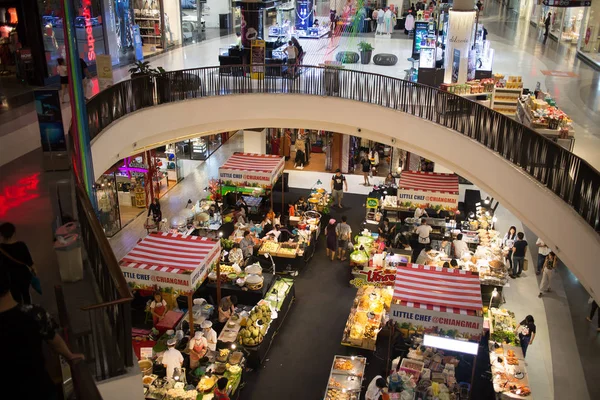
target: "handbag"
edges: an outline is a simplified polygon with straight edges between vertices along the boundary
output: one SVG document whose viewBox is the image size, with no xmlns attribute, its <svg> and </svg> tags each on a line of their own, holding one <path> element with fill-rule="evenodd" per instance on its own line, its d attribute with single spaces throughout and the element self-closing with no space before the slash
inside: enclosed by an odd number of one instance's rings
<svg viewBox="0 0 600 400">
<path fill-rule="evenodd" d="M 0 248 L 0 253 L 1 253 L 6 257 L 13 262 L 26 266 L 28 268 L 32 275 L 30 283 L 33 288 L 37 293 L 41 295 L 42 293 L 41 281 L 34 271 L 32 267 L 31 267 L 25 263 L 16 259 L 7 253 L 4 249 Z"/>
<path fill-rule="evenodd" d="M 528 271 L 528 261 L 527 259 L 523 259 L 523 271 Z"/>
</svg>

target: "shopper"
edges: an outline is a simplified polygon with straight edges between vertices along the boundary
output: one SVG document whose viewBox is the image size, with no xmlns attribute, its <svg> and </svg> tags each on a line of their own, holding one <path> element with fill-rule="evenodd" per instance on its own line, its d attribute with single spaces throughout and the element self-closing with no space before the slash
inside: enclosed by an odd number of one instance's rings
<svg viewBox="0 0 600 400">
<path fill-rule="evenodd" d="M 476 6 L 479 12 L 482 11 L 483 7 L 483 3 L 479 0 L 478 0 L 476 4 Z"/>
<path fill-rule="evenodd" d="M 367 157 L 366 156 L 362 158 L 361 162 L 363 175 L 364 181 L 364 186 L 370 186 L 369 177 L 369 173 L 371 168 L 371 164 Z"/>
<path fill-rule="evenodd" d="M 528 346 L 532 345 L 536 334 L 536 326 L 534 322 L 534 318 L 529 314 L 523 321 L 521 321 L 517 328 L 519 338 L 524 358 L 526 354 Z"/>
<path fill-rule="evenodd" d="M 244 265 L 244 255 L 239 243 L 234 243 L 228 254 L 228 261 L 233 264 L 237 264 L 240 267 Z"/>
<path fill-rule="evenodd" d="M 426 245 L 420 252 L 416 260 L 416 264 L 421 265 L 428 265 L 434 259 L 432 255 L 432 248 L 430 245 Z"/>
<path fill-rule="evenodd" d="M 336 220 L 332 218 L 329 222 L 325 229 L 326 241 L 327 242 L 326 255 L 332 261 L 334 260 L 337 249 L 337 241 L 336 224 Z"/>
<path fill-rule="evenodd" d="M 203 335 L 202 331 L 196 331 L 194 337 L 190 340 L 188 345 L 190 361 L 190 368 L 193 372 L 199 365 L 199 360 L 206 355 L 208 349 L 207 346 L 207 342 Z"/>
<path fill-rule="evenodd" d="M 594 315 L 598 309 L 599 308 L 597 303 L 591 296 L 588 302 L 592 305 L 591 306 L 589 317 L 585 318 L 591 323 L 594 316 Z M 600 313 L 598 313 L 598 325 L 597 332 L 600 332 Z"/>
<path fill-rule="evenodd" d="M 385 241 L 388 246 L 392 237 L 393 238 L 395 231 L 396 227 L 395 225 L 391 225 L 389 220 L 386 216 L 378 228 L 379 234 Z"/>
<path fill-rule="evenodd" d="M 461 259 L 464 254 L 469 252 L 468 244 L 463 240 L 463 235 L 461 232 L 459 235 L 458 233 L 456 240 L 453 241 L 454 255 L 456 258 Z"/>
<path fill-rule="evenodd" d="M 511 226 L 508 231 L 503 238 L 502 243 L 503 248 L 507 251 L 506 260 L 509 266 L 509 271 L 512 271 L 513 268 L 512 251 L 513 246 L 516 239 L 516 226 Z"/>
<path fill-rule="evenodd" d="M 32 258 L 27 245 L 21 241 L 17 241 L 15 237 L 16 231 L 16 226 L 7 222 L 0 225 L 0 268 L 7 271 L 10 277 L 11 286 L 10 289 L 13 299 L 20 303 L 27 304 L 31 304 L 30 288 L 32 278 L 36 272 Z"/>
<path fill-rule="evenodd" d="M 379 400 L 384 392 L 384 391 L 387 386 L 386 380 L 380 375 L 377 375 L 369 384 L 367 390 L 365 394 L 365 400 Z"/>
<path fill-rule="evenodd" d="M 520 277 L 523 270 L 523 266 L 525 259 L 526 251 L 528 243 L 524 238 L 524 233 L 520 231 L 517 235 L 517 239 L 514 243 L 512 260 L 513 258 L 513 265 L 512 278 Z"/>
<path fill-rule="evenodd" d="M 65 98 L 68 94 L 68 86 L 69 82 L 68 71 L 64 58 L 60 57 L 57 60 L 58 65 L 57 68 L 60 78 L 61 87 L 60 91 L 60 95 L 62 103 L 67 103 Z"/>
<path fill-rule="evenodd" d="M 348 187 L 346 179 L 344 175 L 342 175 L 340 169 L 337 169 L 335 175 L 333 175 L 331 182 L 332 197 L 333 201 L 337 203 L 337 207 L 341 209 L 342 207 L 342 202 L 344 190 L 348 192 Z"/>
<path fill-rule="evenodd" d="M 216 387 L 214 390 L 214 394 L 213 399 L 216 400 L 230 400 L 230 398 L 227 393 L 227 391 L 228 379 L 224 377 L 219 379 L 218 379 Z"/>
<path fill-rule="evenodd" d="M 347 222 L 347 218 L 344 214 L 341 219 L 341 222 L 337 225 L 336 230 L 336 234 L 338 241 L 338 258 L 342 261 L 346 261 L 346 253 L 351 242 L 352 229 Z"/>
<path fill-rule="evenodd" d="M 554 252 L 550 252 L 545 259 L 543 267 L 543 271 L 542 278 L 540 286 L 540 291 L 538 297 L 542 297 L 543 292 L 551 292 L 551 280 L 555 272 L 557 265 L 558 261 Z"/>
<path fill-rule="evenodd" d="M 443 58 L 444 53 L 443 46 L 442 48 L 442 43 L 438 42 L 436 48 L 436 53 L 435 57 L 436 61 L 435 67 L 439 69 L 439 68 L 443 68 L 444 60 L 444 56 Z"/>
<path fill-rule="evenodd" d="M 296 49 L 297 57 L 297 63 L 299 63 L 301 65 L 303 61 L 303 58 L 305 54 L 302 47 L 296 37 L 292 36 L 291 39 L 291 40 L 293 44 Z"/>
<path fill-rule="evenodd" d="M 541 272 L 545 261 L 547 256 L 550 252 L 550 250 L 548 246 L 539 238 L 536 241 L 536 246 L 538 247 L 537 266 L 536 271 L 536 275 L 539 275 Z"/>
<path fill-rule="evenodd" d="M 162 359 L 162 363 L 166 370 L 166 378 L 173 379 L 174 373 L 176 369 L 180 369 L 182 367 L 184 359 L 180 351 L 174 348 L 177 342 L 175 338 L 172 338 L 167 341 L 167 350 L 163 354 Z"/>
<path fill-rule="evenodd" d="M 551 22 L 551 12 L 548 12 L 548 13 L 544 22 L 545 30 L 544 36 L 546 36 L 547 37 L 549 33 L 549 29 Z"/>
<path fill-rule="evenodd" d="M 58 395 L 55 390 L 55 386 L 47 371 L 43 347 L 44 341 L 55 352 L 59 354 L 70 364 L 83 360 L 84 355 L 72 353 L 65 342 L 57 333 L 58 326 L 46 310 L 39 306 L 21 304 L 14 299 L 11 293 L 11 275 L 7 269 L 0 267 L 0 343 L 3 343 L 3 365 L 0 369 L 2 376 L 2 381 L 22 390 L 20 395 L 7 395 L 7 397 L 17 397 L 25 399 L 57 399 Z"/>
<path fill-rule="evenodd" d="M 161 293 L 157 291 L 154 294 L 154 300 L 150 304 L 149 308 L 153 319 L 154 326 L 156 326 L 164 317 L 168 311 L 168 304 L 163 298 Z"/>
<path fill-rule="evenodd" d="M 148 210 L 147 217 L 151 217 L 149 216 L 152 215 L 152 218 L 158 229 L 159 227 L 160 222 L 162 219 L 162 213 L 160 203 L 158 198 L 154 198 L 154 199 Z"/>
<path fill-rule="evenodd" d="M 242 240 L 240 241 L 239 245 L 241 249 L 245 260 L 249 258 L 253 255 L 254 245 L 254 241 L 251 236 L 250 231 L 246 230 L 247 231 L 244 231 Z"/>
<path fill-rule="evenodd" d="M 301 211 L 306 211 L 308 206 L 308 204 L 304 197 L 305 196 L 300 196 L 296 204 L 296 210 Z"/>
<path fill-rule="evenodd" d="M 289 41 L 288 42 L 288 46 L 284 49 L 284 53 L 286 53 L 287 57 L 288 73 L 290 76 L 294 76 L 295 72 L 294 71 L 294 65 L 296 64 L 297 54 L 298 56 L 298 51 L 291 40 Z"/>
<path fill-rule="evenodd" d="M 386 185 L 395 185 L 396 183 L 396 181 L 391 172 L 386 176 L 384 183 Z"/>
</svg>

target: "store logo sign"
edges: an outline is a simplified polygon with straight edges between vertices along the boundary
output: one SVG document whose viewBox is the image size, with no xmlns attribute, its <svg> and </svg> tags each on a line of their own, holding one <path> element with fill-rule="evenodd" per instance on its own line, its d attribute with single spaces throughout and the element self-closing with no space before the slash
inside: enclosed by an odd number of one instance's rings
<svg viewBox="0 0 600 400">
<path fill-rule="evenodd" d="M 88 48 L 88 60 L 92 61 L 96 59 L 95 46 L 95 41 L 93 33 L 92 23 L 91 18 L 91 0 L 82 0 L 82 7 L 83 9 L 82 14 L 85 20 L 85 27 L 86 37 Z"/>
</svg>

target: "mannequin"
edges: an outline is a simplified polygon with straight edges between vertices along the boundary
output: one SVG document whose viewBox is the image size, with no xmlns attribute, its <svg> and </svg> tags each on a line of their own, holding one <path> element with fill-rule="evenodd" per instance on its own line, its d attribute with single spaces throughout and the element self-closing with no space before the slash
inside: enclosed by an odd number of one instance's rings
<svg viewBox="0 0 600 400">
<path fill-rule="evenodd" d="M 169 35 L 169 42 L 172 43 L 173 41 L 173 36 L 172 32 L 170 28 L 170 23 L 169 18 L 166 12 L 164 14 L 165 32 L 167 32 Z"/>
<path fill-rule="evenodd" d="M 389 36 L 391 36 L 393 28 L 392 23 L 392 12 L 387 6 L 386 9 L 384 16 L 384 33 Z"/>
<path fill-rule="evenodd" d="M 377 10 L 377 24 L 376 35 L 379 34 L 383 34 L 383 29 L 384 21 L 385 11 L 380 8 L 380 9 Z"/>
<path fill-rule="evenodd" d="M 405 34 L 410 34 L 414 29 L 415 23 L 415 19 L 413 15 L 411 10 L 409 10 L 405 22 Z"/>
</svg>

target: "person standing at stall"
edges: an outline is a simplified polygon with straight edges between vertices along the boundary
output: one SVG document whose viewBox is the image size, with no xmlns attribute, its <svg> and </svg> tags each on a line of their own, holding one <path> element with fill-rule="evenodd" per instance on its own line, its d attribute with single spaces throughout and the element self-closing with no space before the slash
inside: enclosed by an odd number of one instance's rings
<svg viewBox="0 0 600 400">
<path fill-rule="evenodd" d="M 221 299 L 218 310 L 218 319 L 219 323 L 224 324 L 226 323 L 228 319 L 232 316 L 235 311 L 235 306 L 237 303 L 237 296 L 226 296 Z"/>
<path fill-rule="evenodd" d="M 327 246 L 326 251 L 326 256 L 333 261 L 337 250 L 337 243 L 336 220 L 332 218 L 329 222 L 325 229 L 326 241 Z"/>
<path fill-rule="evenodd" d="M 199 360 L 205 356 L 207 351 L 207 342 L 201 331 L 196 331 L 194 337 L 190 340 L 188 345 L 190 358 L 190 369 L 195 370 L 199 364 Z"/>
<path fill-rule="evenodd" d="M 184 359 L 180 351 L 175 348 L 176 343 L 176 339 L 172 338 L 167 341 L 167 346 L 168 348 L 163 355 L 162 360 L 163 365 L 166 369 L 166 378 L 172 379 L 176 369 L 180 369 L 182 367 Z"/>
<path fill-rule="evenodd" d="M 534 318 L 529 314 L 523 321 L 521 321 L 517 328 L 519 338 L 524 358 L 526 354 L 528 346 L 532 345 L 536 334 L 536 326 L 534 322 Z"/>
<path fill-rule="evenodd" d="M 509 271 L 512 271 L 513 267 L 512 250 L 514 243 L 516 239 L 516 226 L 511 226 L 508 231 L 503 238 L 502 243 L 503 248 L 509 250 L 506 256 L 506 260 L 509 265 Z"/>
<path fill-rule="evenodd" d="M 152 215 L 152 218 L 158 229 L 159 227 L 160 222 L 162 219 L 162 215 L 160 203 L 158 198 L 154 198 L 154 199 L 148 210 L 147 217 L 151 217 L 149 216 Z"/>
<path fill-rule="evenodd" d="M 523 270 L 525 259 L 526 251 L 528 244 L 526 240 L 524 240 L 524 233 L 520 231 L 517 235 L 517 239 L 514 243 L 513 250 L 513 273 L 512 278 L 520 277 Z"/>
<path fill-rule="evenodd" d="M 335 175 L 332 176 L 331 184 L 332 198 L 334 202 L 337 202 L 337 207 L 341 209 L 342 208 L 342 202 L 344 191 L 348 191 L 348 187 L 346 178 L 342 174 L 340 169 L 337 169 Z"/>
<path fill-rule="evenodd" d="M 216 352 L 217 340 L 217 335 L 216 330 L 212 329 L 212 325 L 213 325 L 211 321 L 205 320 L 201 325 L 203 335 L 206 341 L 208 350 L 212 352 Z"/>
<path fill-rule="evenodd" d="M 365 394 L 365 400 L 379 400 L 384 392 L 384 391 L 387 386 L 386 380 L 380 375 L 376 375 L 373 379 L 369 384 L 367 390 Z"/>
<path fill-rule="evenodd" d="M 152 315 L 153 321 L 155 327 L 164 317 L 168 311 L 168 306 L 167 302 L 163 298 L 161 292 L 154 292 L 154 300 L 150 304 L 150 310 Z"/>
<path fill-rule="evenodd" d="M 338 239 L 338 258 L 342 261 L 346 261 L 346 253 L 348 249 L 349 243 L 351 242 L 352 230 L 349 224 L 347 224 L 347 217 L 342 215 L 341 222 L 337 226 L 335 231 Z"/>
<path fill-rule="evenodd" d="M 391 225 L 389 220 L 388 218 L 384 218 L 383 222 L 380 224 L 378 228 L 379 234 L 385 241 L 387 246 L 388 245 L 390 244 L 391 238 L 393 238 L 395 231 L 396 227 L 395 225 Z"/>
<path fill-rule="evenodd" d="M 537 266 L 536 271 L 536 275 L 540 274 L 543 268 L 546 258 L 550 252 L 550 250 L 548 246 L 539 238 L 536 241 L 536 246 L 538 247 Z"/>
<path fill-rule="evenodd" d="M 543 269 L 542 278 L 540 286 L 540 291 L 538 297 L 542 297 L 543 292 L 548 292 L 551 290 L 550 285 L 551 287 L 551 281 L 557 266 L 558 261 L 554 252 L 550 252 L 545 258 L 545 263 L 544 261 Z"/>
<path fill-rule="evenodd" d="M 461 259 L 463 254 L 469 252 L 468 245 L 463 239 L 463 235 L 461 232 L 459 235 L 458 233 L 456 240 L 453 241 L 454 252 L 454 256 L 459 259 Z"/>
<path fill-rule="evenodd" d="M 228 379 L 224 377 L 220 378 L 217 382 L 217 386 L 214 390 L 213 397 L 214 400 L 230 400 L 230 398 L 227 393 L 227 389 Z"/>
</svg>

